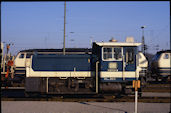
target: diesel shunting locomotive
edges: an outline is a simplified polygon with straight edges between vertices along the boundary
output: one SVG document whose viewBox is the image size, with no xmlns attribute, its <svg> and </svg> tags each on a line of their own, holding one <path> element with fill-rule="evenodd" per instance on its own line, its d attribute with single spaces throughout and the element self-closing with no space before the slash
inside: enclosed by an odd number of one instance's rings
<svg viewBox="0 0 171 113">
<path fill-rule="evenodd" d="M 56 94 L 81 94 L 104 93 L 117 93 L 128 92 L 132 90 L 132 81 L 139 79 L 139 74 L 141 70 L 139 66 L 139 60 L 138 47 L 142 43 L 136 43 L 128 40 L 127 42 L 94 42 L 92 48 L 92 54 L 68 54 L 64 55 L 60 54 L 40 54 L 35 52 L 31 57 L 30 62 L 26 62 L 26 71 L 25 86 L 25 90 L 27 93 Z"/>
</svg>

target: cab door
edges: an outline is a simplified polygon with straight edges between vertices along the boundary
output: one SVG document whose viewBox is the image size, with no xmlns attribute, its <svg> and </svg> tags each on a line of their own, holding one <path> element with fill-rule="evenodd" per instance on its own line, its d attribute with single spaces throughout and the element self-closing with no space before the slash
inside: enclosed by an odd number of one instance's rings
<svg viewBox="0 0 171 113">
<path fill-rule="evenodd" d="M 125 53 L 125 71 L 136 71 L 136 47 L 126 47 L 125 50 L 124 55 Z"/>
</svg>

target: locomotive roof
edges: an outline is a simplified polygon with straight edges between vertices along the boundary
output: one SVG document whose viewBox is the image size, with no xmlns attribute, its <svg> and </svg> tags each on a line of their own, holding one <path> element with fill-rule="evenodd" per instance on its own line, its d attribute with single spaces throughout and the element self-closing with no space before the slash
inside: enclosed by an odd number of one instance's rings
<svg viewBox="0 0 171 113">
<path fill-rule="evenodd" d="M 63 49 L 28 49 L 26 50 L 22 50 L 19 52 L 63 52 Z M 85 48 L 66 48 L 65 51 L 68 52 L 91 52 L 92 50 L 93 49 Z"/>
<path fill-rule="evenodd" d="M 135 43 L 121 42 L 100 42 L 95 44 L 98 44 L 96 45 L 103 46 L 140 46 L 142 44 L 140 43 Z"/>
<path fill-rule="evenodd" d="M 163 51 L 158 51 L 157 54 L 164 53 L 171 53 L 171 50 L 161 50 Z"/>
</svg>

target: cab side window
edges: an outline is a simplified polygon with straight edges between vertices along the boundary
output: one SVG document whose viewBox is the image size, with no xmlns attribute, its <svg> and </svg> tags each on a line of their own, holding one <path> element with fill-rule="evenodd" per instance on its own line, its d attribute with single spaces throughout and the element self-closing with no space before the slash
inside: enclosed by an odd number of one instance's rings
<svg viewBox="0 0 171 113">
<path fill-rule="evenodd" d="M 108 60 L 112 61 L 110 60 L 114 61 L 118 61 L 122 60 L 122 48 L 118 47 L 117 48 L 115 47 L 104 47 L 103 50 L 103 60 Z"/>
<path fill-rule="evenodd" d="M 31 58 L 31 55 L 33 54 L 28 54 L 27 53 L 26 58 Z"/>
<path fill-rule="evenodd" d="M 134 58 L 135 54 L 134 53 L 134 49 L 133 48 L 129 48 L 128 50 L 127 48 L 126 55 L 126 62 L 129 64 L 133 64 L 135 59 Z"/>
<path fill-rule="evenodd" d="M 110 59 L 112 59 L 112 48 L 103 48 L 103 54 L 104 56 L 103 57 L 105 60 Z"/>
<path fill-rule="evenodd" d="M 20 54 L 19 58 L 24 58 L 24 54 L 22 54 L 24 53 Z"/>
<path fill-rule="evenodd" d="M 122 48 L 114 48 L 114 59 L 117 60 L 122 60 L 121 49 Z"/>
<path fill-rule="evenodd" d="M 164 57 L 164 59 L 169 59 L 169 54 L 165 54 Z"/>
</svg>

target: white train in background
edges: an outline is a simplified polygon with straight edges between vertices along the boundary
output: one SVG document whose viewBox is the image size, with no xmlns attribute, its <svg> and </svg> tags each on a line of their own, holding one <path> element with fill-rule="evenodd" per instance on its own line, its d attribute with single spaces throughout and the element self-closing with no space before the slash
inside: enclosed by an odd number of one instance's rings
<svg viewBox="0 0 171 113">
<path fill-rule="evenodd" d="M 166 81 L 170 80 L 171 76 L 170 78 L 171 74 L 171 50 L 163 50 L 165 51 L 161 51 L 157 52 L 155 56 L 153 57 L 151 65 L 151 71 L 153 76 L 151 77 L 156 78 L 157 81 L 162 80 L 162 81 Z"/>
</svg>

